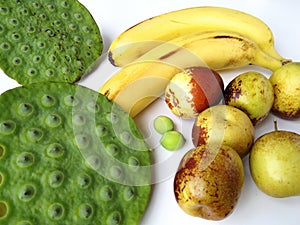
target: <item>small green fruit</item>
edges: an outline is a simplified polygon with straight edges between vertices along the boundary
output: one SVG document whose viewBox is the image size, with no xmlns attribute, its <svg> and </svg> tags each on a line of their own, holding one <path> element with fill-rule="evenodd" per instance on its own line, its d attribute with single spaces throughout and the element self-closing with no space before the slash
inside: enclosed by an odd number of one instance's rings
<svg viewBox="0 0 300 225">
<path fill-rule="evenodd" d="M 300 137 L 297 133 L 286 131 L 273 131 L 262 136 L 255 142 L 251 150 L 249 159 L 250 163 L 250 170 L 254 181 L 259 188 L 265 193 L 274 197 L 284 197 L 300 195 L 300 181 L 299 177 L 300 173 Z"/>
<path fill-rule="evenodd" d="M 272 83 L 274 90 L 275 97 L 273 106 L 272 111 L 279 116 L 286 119 L 294 119 L 300 117 L 300 62 L 293 62 L 285 65 L 280 68 L 273 73 L 270 78 L 270 82 Z"/>
<path fill-rule="evenodd" d="M 183 136 L 180 132 L 176 131 L 167 131 L 167 132 L 163 134 L 162 138 L 160 140 L 160 144 L 166 149 L 172 151 L 176 150 L 183 146 L 183 145 L 185 142 L 185 140 Z"/>
<path fill-rule="evenodd" d="M 159 116 L 154 119 L 154 128 L 158 133 L 163 134 L 168 131 L 170 131 L 174 129 L 174 124 L 173 122 L 169 117 L 165 116 Z"/>
<path fill-rule="evenodd" d="M 266 118 L 270 111 L 272 107 L 274 100 L 274 91 L 271 83 L 268 78 L 261 74 L 257 72 L 252 71 L 250 72 L 246 72 L 241 74 L 236 77 L 229 83 L 225 89 L 224 96 L 225 104 L 233 106 L 238 108 L 245 112 L 249 116 L 254 126 Z"/>
</svg>

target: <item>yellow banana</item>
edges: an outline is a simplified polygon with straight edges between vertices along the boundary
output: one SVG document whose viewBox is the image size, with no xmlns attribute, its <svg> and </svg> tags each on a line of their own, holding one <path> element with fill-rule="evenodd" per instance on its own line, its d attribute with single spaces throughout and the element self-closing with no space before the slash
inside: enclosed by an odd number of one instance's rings
<svg viewBox="0 0 300 225">
<path fill-rule="evenodd" d="M 217 71 L 221 70 L 241 67 L 249 65 L 257 65 L 271 70 L 275 70 L 282 66 L 282 62 L 269 56 L 258 47 L 253 41 L 246 38 L 237 33 L 228 31 L 220 31 L 215 31 L 199 32 L 185 35 L 159 45 L 148 52 L 138 59 L 133 63 L 129 64 L 121 69 L 103 84 L 99 91 L 110 99 L 114 101 L 134 117 L 156 99 L 162 95 L 168 83 L 175 74 L 188 67 L 197 66 L 206 66 Z"/>
<path fill-rule="evenodd" d="M 261 67 L 269 69 L 273 71 L 281 67 L 284 63 L 281 61 L 272 57 L 261 50 L 256 43 L 239 33 L 226 30 L 217 30 L 215 31 L 197 32 L 184 35 L 159 45 L 146 53 L 134 61 L 134 63 L 149 61 L 159 61 L 174 65 L 175 67 L 184 68 L 192 66 L 203 65 L 215 70 L 222 70 L 243 67 L 249 65 L 257 65 Z"/>
<path fill-rule="evenodd" d="M 142 111 L 149 105 L 158 98 L 162 95 L 166 87 L 172 78 L 175 74 L 181 71 L 180 69 L 171 65 L 165 63 L 155 62 L 139 62 L 141 63 L 131 64 L 123 68 L 106 81 L 103 86 L 99 90 L 99 92 L 105 95 L 116 103 L 133 117 L 137 115 Z"/>
<path fill-rule="evenodd" d="M 205 6 L 203 7 L 196 7 L 179 10 L 159 15 L 143 21 L 124 31 L 113 41 L 109 49 L 109 58 L 112 64 L 116 66 L 124 66 L 132 62 L 151 49 L 155 47 L 162 42 L 168 41 L 183 35 L 200 31 L 217 30 L 227 30 L 242 33 L 240 34 L 253 40 L 264 51 L 271 56 L 282 61 L 291 61 L 284 58 L 278 53 L 274 47 L 274 38 L 271 29 L 260 19 L 250 14 L 233 9 L 221 7 Z"/>
</svg>

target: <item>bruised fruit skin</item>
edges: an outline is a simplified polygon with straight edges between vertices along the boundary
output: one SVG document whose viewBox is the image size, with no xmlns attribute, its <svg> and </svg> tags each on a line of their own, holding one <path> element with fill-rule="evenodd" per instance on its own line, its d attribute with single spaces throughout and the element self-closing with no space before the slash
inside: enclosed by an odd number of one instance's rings
<svg viewBox="0 0 300 225">
<path fill-rule="evenodd" d="M 275 95 L 274 102 L 272 109 L 274 113 L 282 118 L 287 119 L 293 119 L 300 118 L 300 62 L 292 62 L 283 66 L 277 70 L 271 75 L 269 79 L 273 86 Z"/>
<path fill-rule="evenodd" d="M 224 85 L 223 81 L 221 77 L 217 72 L 205 67 L 191 67 L 175 75 L 171 80 L 165 91 L 165 99 L 166 103 L 171 110 L 174 114 L 180 117 L 189 119 L 194 118 L 202 111 L 210 106 L 217 104 L 221 99 L 223 95 Z"/>
<path fill-rule="evenodd" d="M 250 71 L 241 74 L 234 78 L 226 87 L 224 92 L 224 96 L 225 104 L 233 106 L 238 108 L 247 114 L 250 118 L 254 126 L 262 121 L 268 116 L 273 104 L 274 100 L 274 91 L 271 83 L 268 78 L 260 73 L 254 71 Z"/>
<path fill-rule="evenodd" d="M 209 220 L 219 220 L 223 219 L 232 213 L 238 201 L 244 182 L 244 170 L 242 161 L 237 152 L 228 146 L 210 145 L 203 145 L 189 151 L 183 158 L 180 163 L 179 167 L 174 180 L 174 192 L 176 200 L 183 211 L 190 215 L 203 218 Z"/>
<path fill-rule="evenodd" d="M 236 150 L 241 157 L 243 157 L 247 155 L 253 143 L 254 139 L 254 127 L 249 117 L 242 111 L 232 106 L 226 105 L 216 105 L 205 110 L 200 113 L 196 119 L 193 126 L 192 131 L 192 140 L 195 147 L 200 145 L 204 145 L 212 143 L 218 143 L 223 145 L 227 145 L 231 147 Z"/>
</svg>

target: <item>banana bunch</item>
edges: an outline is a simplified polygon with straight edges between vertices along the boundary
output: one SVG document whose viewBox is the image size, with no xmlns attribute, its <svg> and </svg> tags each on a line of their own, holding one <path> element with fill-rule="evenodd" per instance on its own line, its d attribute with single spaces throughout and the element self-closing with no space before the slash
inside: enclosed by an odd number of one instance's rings
<svg viewBox="0 0 300 225">
<path fill-rule="evenodd" d="M 201 31 L 216 30 L 222 31 L 227 30 L 233 31 L 251 39 L 265 52 L 276 59 L 285 61 L 274 48 L 274 38 L 271 30 L 263 21 L 252 15 L 236 10 L 228 8 L 208 6 L 206 7 L 200 7 L 188 8 L 171 12 L 153 17 L 142 22 L 126 30 L 117 37 L 112 43 L 109 50 L 109 57 L 112 64 L 118 66 L 123 66 L 134 61 L 148 51 L 161 43 L 159 42 L 165 42 L 184 35 Z"/>
<path fill-rule="evenodd" d="M 112 43 L 109 49 L 109 60 L 114 65 L 122 68 L 102 85 L 99 91 L 118 104 L 134 117 L 163 94 L 167 85 L 175 74 L 191 66 L 206 66 L 217 71 L 242 67 L 249 65 L 257 65 L 273 71 L 291 61 L 282 57 L 276 50 L 274 46 L 274 37 L 269 27 L 261 20 L 249 14 L 232 9 L 220 7 L 196 7 L 171 12 L 157 16 L 142 22 L 121 33 Z"/>
</svg>

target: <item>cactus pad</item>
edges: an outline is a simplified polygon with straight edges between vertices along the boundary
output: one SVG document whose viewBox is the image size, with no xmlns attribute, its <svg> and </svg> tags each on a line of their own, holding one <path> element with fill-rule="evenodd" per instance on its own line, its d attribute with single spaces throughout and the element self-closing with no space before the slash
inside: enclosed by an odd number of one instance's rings
<svg viewBox="0 0 300 225">
<path fill-rule="evenodd" d="M 94 91 L 79 85 L 62 82 L 47 82 L 31 84 L 9 90 L 0 95 L 0 224 L 24 224 L 29 225 L 40 224 L 55 225 L 60 224 L 71 225 L 133 225 L 138 223 L 146 208 L 150 194 L 150 157 L 148 148 L 135 124 L 128 114 L 106 99 L 106 97 Z"/>
<path fill-rule="evenodd" d="M 89 72 L 102 53 L 102 38 L 98 26 L 89 12 L 82 4 L 75 0 L 35 0 L 31 1 L 9 0 L 0 0 L 0 68 L 9 76 L 14 79 L 20 84 L 26 84 L 35 82 L 52 81 L 73 83 Z"/>
</svg>

